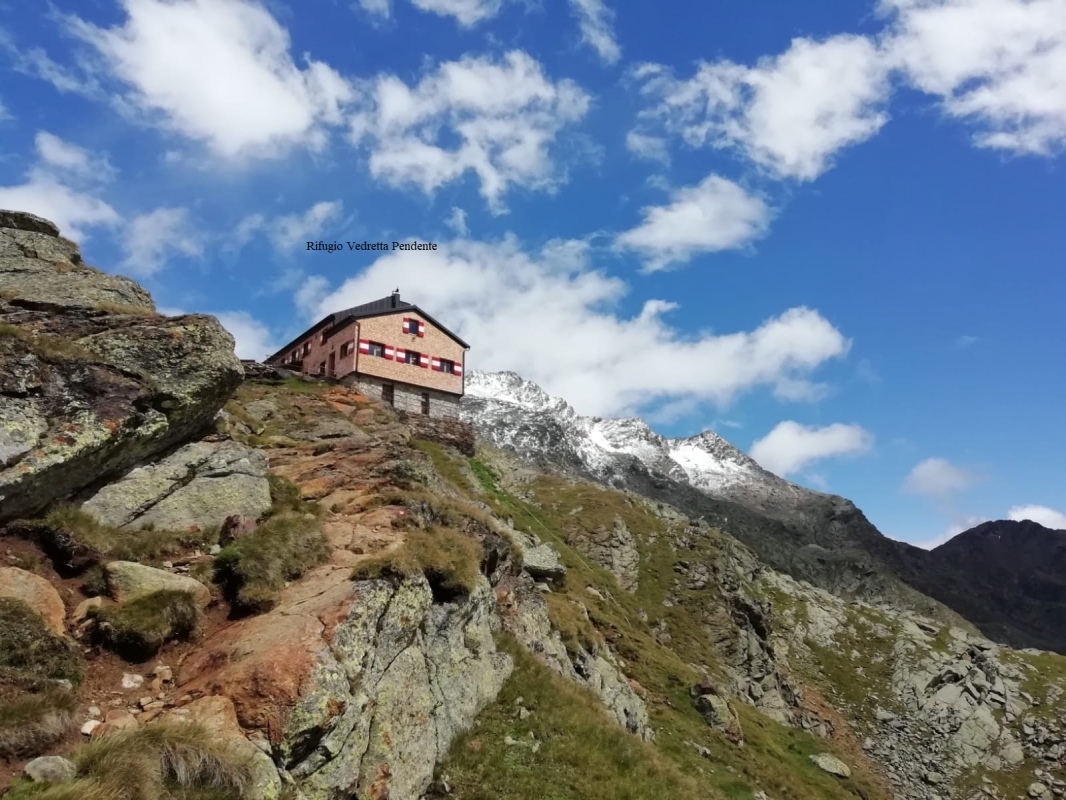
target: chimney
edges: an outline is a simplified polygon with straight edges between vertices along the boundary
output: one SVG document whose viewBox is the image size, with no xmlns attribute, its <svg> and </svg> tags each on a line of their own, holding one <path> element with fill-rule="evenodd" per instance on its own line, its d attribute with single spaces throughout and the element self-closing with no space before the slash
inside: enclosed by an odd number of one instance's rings
<svg viewBox="0 0 1066 800">
<path fill-rule="evenodd" d="M 400 291 L 397 287 L 391 295 L 391 308 L 397 308 L 400 301 Z"/>
</svg>

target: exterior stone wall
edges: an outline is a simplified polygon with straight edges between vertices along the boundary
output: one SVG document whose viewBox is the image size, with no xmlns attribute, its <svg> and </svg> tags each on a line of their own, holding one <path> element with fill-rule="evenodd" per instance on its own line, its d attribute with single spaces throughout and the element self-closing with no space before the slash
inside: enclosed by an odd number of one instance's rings
<svg viewBox="0 0 1066 800">
<path fill-rule="evenodd" d="M 401 410 L 400 416 L 409 426 L 417 438 L 435 442 L 448 447 L 453 447 L 463 454 L 471 457 L 475 456 L 475 435 L 473 425 L 454 418 L 445 418 L 429 417 L 419 414 L 412 414 Z"/>
<path fill-rule="evenodd" d="M 393 405 L 397 411 L 405 412 L 412 416 L 422 417 L 422 394 L 428 392 L 430 399 L 430 417 L 440 419 L 459 419 L 459 398 L 451 394 L 395 381 L 390 381 L 360 374 L 345 382 L 361 394 L 375 401 L 383 402 L 382 386 L 390 383 L 394 388 L 394 396 Z"/>
</svg>

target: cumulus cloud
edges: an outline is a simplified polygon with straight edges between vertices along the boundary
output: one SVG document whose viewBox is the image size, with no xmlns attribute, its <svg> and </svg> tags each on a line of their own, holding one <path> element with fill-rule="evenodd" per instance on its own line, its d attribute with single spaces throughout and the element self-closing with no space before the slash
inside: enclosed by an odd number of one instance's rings
<svg viewBox="0 0 1066 800">
<path fill-rule="evenodd" d="M 572 80 L 550 81 L 540 64 L 524 52 L 513 51 L 498 59 L 470 56 L 442 64 L 411 87 L 394 75 L 380 75 L 364 88 L 368 99 L 352 120 L 352 140 L 370 147 L 370 170 L 374 177 L 396 186 L 413 186 L 428 194 L 471 171 L 479 178 L 481 193 L 493 212 L 503 212 L 503 196 L 511 185 L 550 191 L 564 178 L 548 151 L 564 128 L 582 118 L 588 110 L 590 99 Z"/>
<path fill-rule="evenodd" d="M 904 482 L 903 487 L 906 492 L 941 499 L 945 499 L 967 489 L 974 484 L 975 478 L 969 471 L 954 465 L 942 458 L 929 458 L 917 464 L 910 472 Z"/>
<path fill-rule="evenodd" d="M 279 345 L 274 335 L 268 327 L 245 311 L 227 311 L 214 314 L 220 322 L 235 338 L 235 352 L 239 358 L 261 361 L 276 351 Z"/>
<path fill-rule="evenodd" d="M 1050 529 L 1066 531 L 1066 513 L 1045 506 L 1035 505 L 1026 505 L 1011 507 L 1008 512 L 1008 518 L 1012 520 L 1030 520 Z"/>
<path fill-rule="evenodd" d="M 23 183 L 0 188 L 0 207 L 31 212 L 55 222 L 64 236 L 83 242 L 89 238 L 88 229 L 95 227 L 115 227 L 121 222 L 121 217 L 110 205 L 99 197 L 101 184 L 111 177 L 112 171 L 104 158 L 63 140 L 53 134 L 41 131 L 35 138 L 36 158 Z"/>
<path fill-rule="evenodd" d="M 754 443 L 749 454 L 763 467 L 783 477 L 803 470 L 815 462 L 826 458 L 857 455 L 869 451 L 874 441 L 874 436 L 859 425 L 837 423 L 822 427 L 806 426 L 793 421 L 780 422 L 769 434 Z"/>
<path fill-rule="evenodd" d="M 485 20 L 495 17 L 503 7 L 503 0 L 411 0 L 412 4 L 421 10 L 443 16 L 452 16 L 460 26 L 469 28 Z M 358 0 L 358 4 L 364 11 L 385 18 L 391 16 L 392 0 Z"/>
<path fill-rule="evenodd" d="M 605 64 L 616 64 L 621 56 L 621 49 L 616 40 L 613 28 L 614 12 L 601 0 L 569 0 L 573 12 L 577 18 L 583 42 L 591 47 Z"/>
<path fill-rule="evenodd" d="M 669 324 L 666 317 L 676 305 L 660 300 L 648 300 L 638 314 L 624 317 L 614 309 L 629 289 L 625 282 L 594 268 L 586 242 L 554 242 L 536 252 L 526 253 L 513 236 L 496 241 L 457 240 L 439 243 L 438 252 L 389 252 L 361 273 L 335 288 L 306 310 L 309 320 L 390 293 L 397 285 L 403 288 L 405 299 L 426 307 L 473 346 L 471 366 L 490 370 L 513 369 L 573 403 L 582 413 L 606 416 L 652 410 L 649 406 L 694 399 L 724 404 L 751 390 L 810 375 L 824 363 L 847 352 L 850 342 L 818 312 L 807 308 L 792 308 L 749 331 L 693 337 Z"/>
<path fill-rule="evenodd" d="M 322 147 L 328 127 L 343 122 L 343 106 L 354 98 L 351 85 L 327 64 L 305 57 L 302 66 L 293 62 L 288 32 L 256 0 L 121 0 L 127 19 L 118 26 L 103 29 L 76 17 L 67 17 L 68 29 L 95 51 L 100 80 L 117 79 L 122 107 L 137 110 L 144 118 L 205 145 L 222 157 L 277 155 L 292 146 Z M 64 77 L 67 72 L 37 72 L 44 77 Z"/>
<path fill-rule="evenodd" d="M 701 254 L 739 248 L 764 235 L 768 228 L 771 212 L 764 200 L 731 181 L 716 175 L 710 175 L 698 185 L 675 190 L 668 205 L 642 208 L 643 223 L 619 235 L 615 244 L 622 249 L 636 251 L 644 258 L 646 271 L 658 271 L 682 264 Z"/>
<path fill-rule="evenodd" d="M 626 137 L 626 146 L 629 152 L 643 159 L 666 162 L 669 160 L 667 141 L 664 137 L 645 134 L 635 131 L 630 131 Z"/>
<path fill-rule="evenodd" d="M 891 19 L 885 47 L 892 62 L 916 88 L 940 98 L 946 115 L 967 121 L 976 127 L 975 144 L 1022 154 L 1052 155 L 1066 146 L 1066 8 L 1062 0 L 881 0 L 880 10 Z"/>
<path fill-rule="evenodd" d="M 693 78 L 678 80 L 667 67 L 653 64 L 640 65 L 633 74 L 650 106 L 640 114 L 648 129 L 660 126 L 693 147 L 734 148 L 778 177 L 812 180 L 831 167 L 833 156 L 842 149 L 873 137 L 888 120 L 884 107 L 890 92 L 888 64 L 875 43 L 862 36 L 840 35 L 822 41 L 795 39 L 785 54 L 761 59 L 753 68 L 728 61 L 700 62 Z"/>
<path fill-rule="evenodd" d="M 307 241 L 314 241 L 327 230 L 329 225 L 340 219 L 344 204 L 341 200 L 316 202 L 303 213 L 283 215 L 269 218 L 261 214 L 256 214 L 245 217 L 238 225 L 234 233 L 233 243 L 239 247 L 247 243 L 255 236 L 262 233 L 270 240 L 274 248 L 280 252 L 287 252 L 305 247 Z"/>
<path fill-rule="evenodd" d="M 123 246 L 127 255 L 122 263 L 123 271 L 136 276 L 150 276 L 161 270 L 169 256 L 199 257 L 204 253 L 204 237 L 193 223 L 187 208 L 167 207 L 137 216 L 130 220 L 123 235 Z"/>
</svg>

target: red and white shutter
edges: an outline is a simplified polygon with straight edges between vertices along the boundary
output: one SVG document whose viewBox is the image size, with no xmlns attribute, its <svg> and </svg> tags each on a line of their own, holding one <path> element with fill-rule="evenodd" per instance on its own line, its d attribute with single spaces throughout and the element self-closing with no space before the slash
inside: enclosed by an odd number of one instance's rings
<svg viewBox="0 0 1066 800">
<path fill-rule="evenodd" d="M 417 324 L 417 334 L 420 338 L 425 336 L 425 326 L 424 322 L 420 321 L 415 321 Z"/>
<path fill-rule="evenodd" d="M 390 360 L 394 359 L 395 355 L 395 350 L 392 346 L 384 345 L 384 357 Z"/>
<path fill-rule="evenodd" d="M 395 359 L 397 362 L 401 362 L 405 361 L 406 355 L 406 350 L 402 348 L 396 348 L 395 353 Z"/>
<path fill-rule="evenodd" d="M 369 340 L 359 339 L 359 352 L 365 354 L 369 354 L 370 350 L 370 344 Z"/>
<path fill-rule="evenodd" d="M 425 354 L 420 354 L 420 366 L 423 368 L 428 368 L 430 365 L 430 357 Z"/>
<path fill-rule="evenodd" d="M 463 372 L 463 366 L 456 361 L 453 368 L 453 374 L 458 376 L 462 376 Z"/>
<path fill-rule="evenodd" d="M 441 368 L 440 359 L 435 357 L 431 359 L 431 368 L 435 371 L 440 371 Z"/>
</svg>

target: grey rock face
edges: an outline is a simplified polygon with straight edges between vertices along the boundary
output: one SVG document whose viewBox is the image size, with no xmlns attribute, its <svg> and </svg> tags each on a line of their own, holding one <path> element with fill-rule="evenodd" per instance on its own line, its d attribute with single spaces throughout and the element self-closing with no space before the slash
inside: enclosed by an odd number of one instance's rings
<svg viewBox="0 0 1066 800">
<path fill-rule="evenodd" d="M 268 464 L 264 454 L 234 441 L 198 442 L 184 446 L 165 458 L 133 469 L 119 480 L 104 487 L 82 505 L 82 509 L 106 524 L 117 528 L 136 529 L 148 525 L 164 530 L 188 530 L 220 526 L 231 514 L 256 519 L 271 507 L 271 497 L 267 480 Z"/>
<path fill-rule="evenodd" d="M 495 649 L 492 633 L 496 626 L 495 595 L 483 578 L 471 596 L 457 603 L 436 603 L 429 585 L 422 577 L 396 584 L 378 580 L 350 583 L 349 570 L 324 567 L 296 586 L 273 611 L 231 626 L 211 639 L 184 665 L 177 679 L 188 689 L 224 694 L 233 700 L 241 726 L 270 735 L 277 765 L 294 780 L 305 800 L 330 800 L 343 796 L 389 797 L 393 800 L 418 800 L 430 784 L 435 766 L 458 733 L 470 725 L 478 712 L 495 698 L 512 669 L 511 658 Z"/>
<path fill-rule="evenodd" d="M 209 424 L 241 379 L 243 373 L 231 337 L 214 318 L 193 315 L 175 318 L 155 316 L 149 294 L 128 279 L 110 276 L 82 264 L 75 245 L 52 234 L 53 226 L 27 215 L 0 212 L 0 354 L 0 521 L 33 514 L 89 485 L 190 438 Z"/>
</svg>

